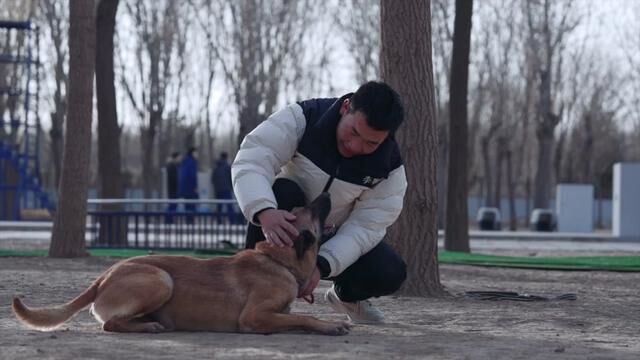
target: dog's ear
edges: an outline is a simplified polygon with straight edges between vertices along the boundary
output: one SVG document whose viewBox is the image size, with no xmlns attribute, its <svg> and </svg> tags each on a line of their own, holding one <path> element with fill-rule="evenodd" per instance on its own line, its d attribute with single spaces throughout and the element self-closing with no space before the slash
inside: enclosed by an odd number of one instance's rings
<svg viewBox="0 0 640 360">
<path fill-rule="evenodd" d="M 305 230 L 300 233 L 298 238 L 294 241 L 294 247 L 296 251 L 296 255 L 298 259 L 301 259 L 309 248 L 314 245 L 316 241 L 315 237 L 310 230 Z"/>
</svg>

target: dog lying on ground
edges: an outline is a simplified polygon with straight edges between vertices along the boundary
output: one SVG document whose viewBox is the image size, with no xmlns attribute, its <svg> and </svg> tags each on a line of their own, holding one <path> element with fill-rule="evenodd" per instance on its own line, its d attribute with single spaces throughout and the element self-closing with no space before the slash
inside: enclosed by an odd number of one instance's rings
<svg viewBox="0 0 640 360">
<path fill-rule="evenodd" d="M 348 332 L 349 324 L 345 322 L 328 322 L 309 316 L 289 314 L 288 309 L 314 271 L 324 222 L 330 210 L 329 194 L 324 193 L 306 207 L 293 210 L 296 217 L 294 224 L 300 234 L 292 247 L 275 247 L 264 241 L 258 243 L 255 250 L 245 250 L 231 257 L 204 260 L 185 256 L 142 256 L 118 262 L 104 273 L 83 293 L 64 305 L 41 308 L 30 308 L 24 305 L 18 297 L 13 299 L 13 311 L 20 320 L 28 326 L 40 330 L 50 330 L 56 328 L 90 304 L 92 313 L 106 331 L 123 332 L 206 331 L 256 333 L 271 333 L 295 330 L 300 330 L 329 335 L 342 335 Z"/>
</svg>

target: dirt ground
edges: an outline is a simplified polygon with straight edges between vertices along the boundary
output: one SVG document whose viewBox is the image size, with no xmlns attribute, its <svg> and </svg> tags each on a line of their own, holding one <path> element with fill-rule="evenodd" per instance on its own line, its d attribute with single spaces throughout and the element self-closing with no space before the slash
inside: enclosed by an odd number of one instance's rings
<svg viewBox="0 0 640 360">
<path fill-rule="evenodd" d="M 640 359 L 640 308 L 639 273 L 542 271 L 448 265 L 441 266 L 441 281 L 452 295 L 471 290 L 508 290 L 540 295 L 557 295 L 568 292 L 577 293 L 578 301 L 525 302 L 472 300 L 454 296 L 446 299 L 430 299 L 387 296 L 373 301 L 387 316 L 387 324 L 375 326 L 354 326 L 348 335 L 337 337 L 295 333 L 270 335 L 250 335 L 210 333 L 115 334 L 103 332 L 85 309 L 60 329 L 52 332 L 40 332 L 27 329 L 14 318 L 10 308 L 11 297 L 18 294 L 30 305 L 60 304 L 76 295 L 114 261 L 102 258 L 68 260 L 41 258 L 0 258 L 0 359 L 194 359 L 205 358 L 228 359 L 264 358 L 345 359 L 387 359 L 410 358 L 459 359 Z M 293 312 L 312 314 L 324 319 L 342 319 L 341 315 L 334 314 L 321 296 L 330 284 L 323 281 L 315 294 L 317 304 L 310 305 L 301 301 L 294 303 Z"/>
</svg>

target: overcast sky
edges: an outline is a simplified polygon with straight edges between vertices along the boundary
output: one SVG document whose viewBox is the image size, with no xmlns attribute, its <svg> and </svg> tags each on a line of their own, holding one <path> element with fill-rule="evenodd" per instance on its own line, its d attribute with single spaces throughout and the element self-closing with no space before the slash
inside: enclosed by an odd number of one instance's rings
<svg viewBox="0 0 640 360">
<path fill-rule="evenodd" d="M 578 7 L 582 5 L 592 8 L 592 16 L 578 30 L 578 35 L 588 37 L 589 46 L 601 53 L 622 72 L 629 71 L 629 66 L 625 58 L 625 53 L 622 44 L 629 40 L 635 34 L 639 34 L 638 20 L 634 15 L 640 12 L 632 12 L 629 8 L 640 7 L 640 0 L 577 0 Z M 338 96 L 346 92 L 354 90 L 358 85 L 355 79 L 353 63 L 349 58 L 340 42 L 338 39 L 334 48 L 335 54 L 332 54 L 332 75 L 330 81 L 335 93 L 319 94 L 314 96 Z M 40 112 L 42 124 L 45 128 L 49 127 L 50 98 L 53 90 L 51 82 L 52 74 L 45 74 L 44 80 L 48 80 L 42 87 Z M 218 79 L 209 105 L 215 109 L 224 108 L 229 100 L 226 89 L 222 80 Z M 119 101 L 120 119 L 128 126 L 137 127 L 138 122 L 134 121 L 122 92 L 119 92 Z M 233 113 L 222 110 L 224 121 L 221 125 L 221 129 L 227 129 L 234 126 L 235 120 Z M 43 62 L 48 62 L 49 49 L 46 41 L 42 41 L 41 54 Z M 121 16 L 118 23 L 123 25 L 126 33 L 131 31 L 131 24 Z M 182 106 L 188 109 L 194 107 L 191 103 L 193 96 L 185 96 Z M 122 5 L 119 11 L 119 15 L 125 11 Z M 640 45 L 636 45 L 636 49 L 640 49 Z"/>
</svg>

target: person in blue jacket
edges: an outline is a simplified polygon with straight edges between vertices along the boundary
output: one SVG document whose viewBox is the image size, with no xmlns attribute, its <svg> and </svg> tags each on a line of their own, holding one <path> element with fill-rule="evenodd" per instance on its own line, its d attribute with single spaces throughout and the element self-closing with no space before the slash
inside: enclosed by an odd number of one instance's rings
<svg viewBox="0 0 640 360">
<path fill-rule="evenodd" d="M 198 199 L 198 182 L 197 178 L 198 170 L 197 152 L 195 147 L 190 147 L 183 159 L 180 165 L 179 178 L 179 185 L 180 197 L 186 199 Z M 187 213 L 187 223 L 193 223 L 193 214 L 196 208 L 196 204 L 185 204 L 185 210 Z"/>
<path fill-rule="evenodd" d="M 211 174 L 211 183 L 214 189 L 215 199 L 224 200 L 232 200 L 233 189 L 231 173 L 231 166 L 228 160 L 228 153 L 222 151 Z M 226 203 L 228 204 L 219 204 L 217 207 L 217 216 L 218 222 L 221 222 L 225 216 L 230 222 L 232 221 L 233 209 L 232 204 Z"/>
</svg>

